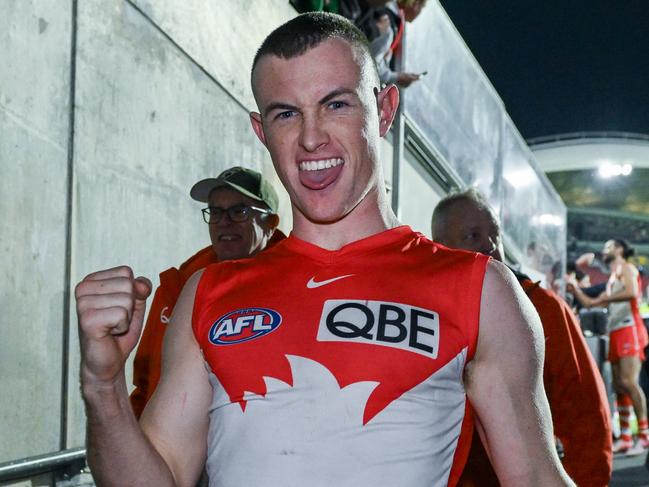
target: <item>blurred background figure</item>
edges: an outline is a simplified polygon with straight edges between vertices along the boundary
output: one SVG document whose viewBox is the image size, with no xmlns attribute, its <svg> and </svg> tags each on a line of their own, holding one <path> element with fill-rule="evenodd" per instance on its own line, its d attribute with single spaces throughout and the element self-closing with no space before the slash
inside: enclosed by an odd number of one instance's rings
<svg viewBox="0 0 649 487">
<path fill-rule="evenodd" d="M 426 73 L 413 73 L 396 70 L 394 54 L 398 52 L 400 48 L 406 22 L 413 22 L 425 7 L 427 0 L 292 0 L 299 12 L 316 11 L 323 11 L 337 13 L 347 18 L 353 22 L 361 29 L 368 39 L 371 53 L 377 65 L 381 84 L 395 84 L 403 88 L 408 87 Z"/>
<path fill-rule="evenodd" d="M 551 411 L 557 448 L 566 471 L 579 487 L 603 487 L 609 484 L 612 467 L 610 414 L 604 384 L 586 344 L 576 319 L 566 302 L 552 291 L 544 289 L 524 275 L 514 271 L 515 275 L 539 314 L 545 337 L 544 385 Z M 434 240 L 446 246 L 481 253 L 503 262 L 504 256 L 500 225 L 497 217 L 483 196 L 472 188 L 443 198 L 434 210 L 432 220 L 432 235 Z M 499 485 L 479 436 L 475 431 L 472 446 L 465 470 L 458 485 L 464 487 L 474 486 L 487 487 Z"/>
<path fill-rule="evenodd" d="M 398 51 L 405 27 L 405 23 L 414 21 L 425 5 L 426 0 L 402 0 L 385 2 L 385 6 L 369 8 L 359 20 L 358 25 L 365 33 L 370 43 L 370 51 L 377 65 L 381 84 L 388 84 L 392 83 L 404 88 L 409 86 L 421 77 L 423 73 L 410 73 L 396 70 L 394 62 L 394 53 Z"/>
<path fill-rule="evenodd" d="M 649 341 L 645 327 L 639 312 L 639 298 L 640 276 L 636 267 L 626 260 L 635 253 L 627 242 L 621 239 L 613 239 L 606 242 L 602 251 L 603 260 L 610 268 L 610 276 L 604 291 L 595 298 L 588 296 L 579 286 L 575 279 L 568 281 L 568 289 L 583 306 L 590 308 L 600 306 L 608 306 L 609 353 L 608 358 L 612 367 L 613 380 L 620 425 L 620 437 L 612 448 L 615 453 L 624 452 L 628 455 L 642 454 L 649 445 L 649 426 L 647 422 L 646 396 L 639 383 L 640 372 L 645 358 L 644 350 Z M 638 433 L 637 442 L 633 441 L 630 418 L 633 410 L 638 422 Z"/>
</svg>

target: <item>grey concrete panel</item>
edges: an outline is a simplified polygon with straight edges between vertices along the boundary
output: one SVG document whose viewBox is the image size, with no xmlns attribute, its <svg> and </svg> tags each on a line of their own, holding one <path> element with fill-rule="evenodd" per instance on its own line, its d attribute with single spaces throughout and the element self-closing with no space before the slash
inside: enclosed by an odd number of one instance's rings
<svg viewBox="0 0 649 487">
<path fill-rule="evenodd" d="M 58 450 L 60 425 L 61 364 L 66 228 L 68 112 L 70 57 L 71 2 L 4 0 L 0 6 L 0 43 L 3 53 L 0 74 L 0 211 L 3 227 L 0 237 L 0 273 L 3 277 L 0 287 L 0 379 L 0 439 L 0 462 Z"/>
<path fill-rule="evenodd" d="M 171 266 L 176 266 L 209 242 L 207 229 L 200 216 L 200 204 L 188 198 L 189 189 L 197 179 L 215 175 L 228 166 L 242 165 L 259 169 L 278 183 L 268 155 L 251 130 L 247 112 L 126 1 L 86 0 L 79 3 L 77 67 L 72 279 L 76 282 L 89 272 L 125 263 L 133 266 L 136 273 L 148 276 L 155 282 L 159 272 Z M 79 356 L 76 332 L 73 326 L 70 380 L 72 385 L 69 409 L 69 447 L 82 445 L 84 440 L 84 411 L 76 387 Z M 290 228 L 287 195 L 282 191 L 280 213 L 284 221 L 283 228 Z M 200 22 L 193 29 L 202 29 Z"/>
<path fill-rule="evenodd" d="M 151 0 L 131 0 L 140 8 L 163 30 L 249 110 L 256 106 L 250 88 L 250 69 L 257 49 L 263 40 L 272 30 L 297 14 L 287 0 L 218 0 L 206 2 L 202 0 L 170 0 L 163 2 Z"/>
</svg>

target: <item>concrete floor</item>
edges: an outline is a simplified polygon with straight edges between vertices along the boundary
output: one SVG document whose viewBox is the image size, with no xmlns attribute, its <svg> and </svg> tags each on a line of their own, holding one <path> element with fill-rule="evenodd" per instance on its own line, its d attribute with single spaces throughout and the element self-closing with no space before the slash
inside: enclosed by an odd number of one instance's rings
<svg viewBox="0 0 649 487">
<path fill-rule="evenodd" d="M 649 487 L 649 470 L 644 466 L 648 455 L 644 454 L 639 456 L 629 457 L 622 455 L 615 455 L 613 466 L 614 468 L 613 475 L 611 480 L 610 487 Z"/>
</svg>

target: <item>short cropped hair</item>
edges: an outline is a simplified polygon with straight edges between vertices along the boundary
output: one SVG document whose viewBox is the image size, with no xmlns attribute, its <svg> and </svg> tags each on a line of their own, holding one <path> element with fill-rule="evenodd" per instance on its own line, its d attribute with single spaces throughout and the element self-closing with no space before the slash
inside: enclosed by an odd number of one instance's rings
<svg viewBox="0 0 649 487">
<path fill-rule="evenodd" d="M 457 203 L 463 201 L 468 201 L 473 203 L 481 210 L 485 210 L 492 214 L 497 222 L 497 217 L 487 200 L 479 191 L 474 188 L 468 188 L 468 189 L 451 193 L 442 199 L 436 206 L 433 212 L 431 226 L 434 238 L 436 237 L 435 233 L 444 224 L 444 220 L 449 210 Z"/>
<path fill-rule="evenodd" d="M 370 61 L 378 81 L 378 74 L 374 60 L 370 53 L 368 41 L 363 32 L 347 19 L 339 15 L 325 12 L 309 12 L 297 16 L 274 30 L 265 39 L 255 55 L 251 72 L 251 77 L 254 72 L 256 65 L 263 56 L 272 55 L 285 59 L 291 59 L 301 55 L 310 49 L 314 48 L 324 41 L 331 39 L 340 39 L 348 43 Z"/>
</svg>

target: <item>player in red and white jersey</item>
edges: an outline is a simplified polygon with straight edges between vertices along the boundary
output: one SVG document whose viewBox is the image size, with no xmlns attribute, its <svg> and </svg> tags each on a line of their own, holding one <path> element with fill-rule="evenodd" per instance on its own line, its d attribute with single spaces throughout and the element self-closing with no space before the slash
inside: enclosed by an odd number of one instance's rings
<svg viewBox="0 0 649 487">
<path fill-rule="evenodd" d="M 214 486 L 453 486 L 465 454 L 470 424 L 465 401 L 470 400 L 496 471 L 503 485 L 555 486 L 574 485 L 563 471 L 553 445 L 551 419 L 541 377 L 543 337 L 536 313 L 506 267 L 473 254 L 443 249 L 402 227 L 389 207 L 379 155 L 380 138 L 387 134 L 398 106 L 398 89 L 392 85 L 382 88 L 362 33 L 340 16 L 318 13 L 301 15 L 278 28 L 266 38 L 253 63 L 252 86 L 260 113 L 251 113 L 252 127 L 268 151 L 291 200 L 294 227 L 289 239 L 245 262 L 220 263 L 192 277 L 181 293 L 166 334 L 161 382 L 137 425 L 128 403 L 122 365 L 136 341 L 150 284 L 123 266 L 89 275 L 77 288 L 82 356 L 81 378 L 88 419 L 88 461 L 102 485 L 194 485 L 207 458 Z"/>
<path fill-rule="evenodd" d="M 193 316 L 194 333 L 206 359 L 213 388 L 208 441 L 208 474 L 226 485 L 283 485 L 288 475 L 298 485 L 441 485 L 454 484 L 466 457 L 471 428 L 462 381 L 465 364 L 474 357 L 478 332 L 479 306 L 487 258 L 473 253 L 450 252 L 404 226 L 388 230 L 334 250 L 324 250 L 292 236 L 254 261 L 207 267 L 198 286 Z M 249 464 L 249 456 L 259 459 L 252 470 Z M 361 462 L 349 452 L 363 452 Z M 271 294 L 268 289 L 283 289 Z"/>
<path fill-rule="evenodd" d="M 638 269 L 626 260 L 635 253 L 626 241 L 619 239 L 613 239 L 606 242 L 602 251 L 603 260 L 610 266 L 611 273 L 605 292 L 595 298 L 587 297 L 574 282 L 569 282 L 570 290 L 585 307 L 608 306 L 608 327 L 610 339 L 608 358 L 612 367 L 613 385 L 615 390 L 617 406 L 620 417 L 621 436 L 613 445 L 614 453 L 624 452 L 628 455 L 642 454 L 645 449 L 649 447 L 649 424 L 647 420 L 647 409 L 646 398 L 639 382 L 640 371 L 644 360 L 644 348 L 647 343 L 646 331 L 641 320 L 638 308 Z M 629 419 L 632 409 L 634 410 L 638 421 L 639 432 L 637 441 L 634 445 Z"/>
</svg>

